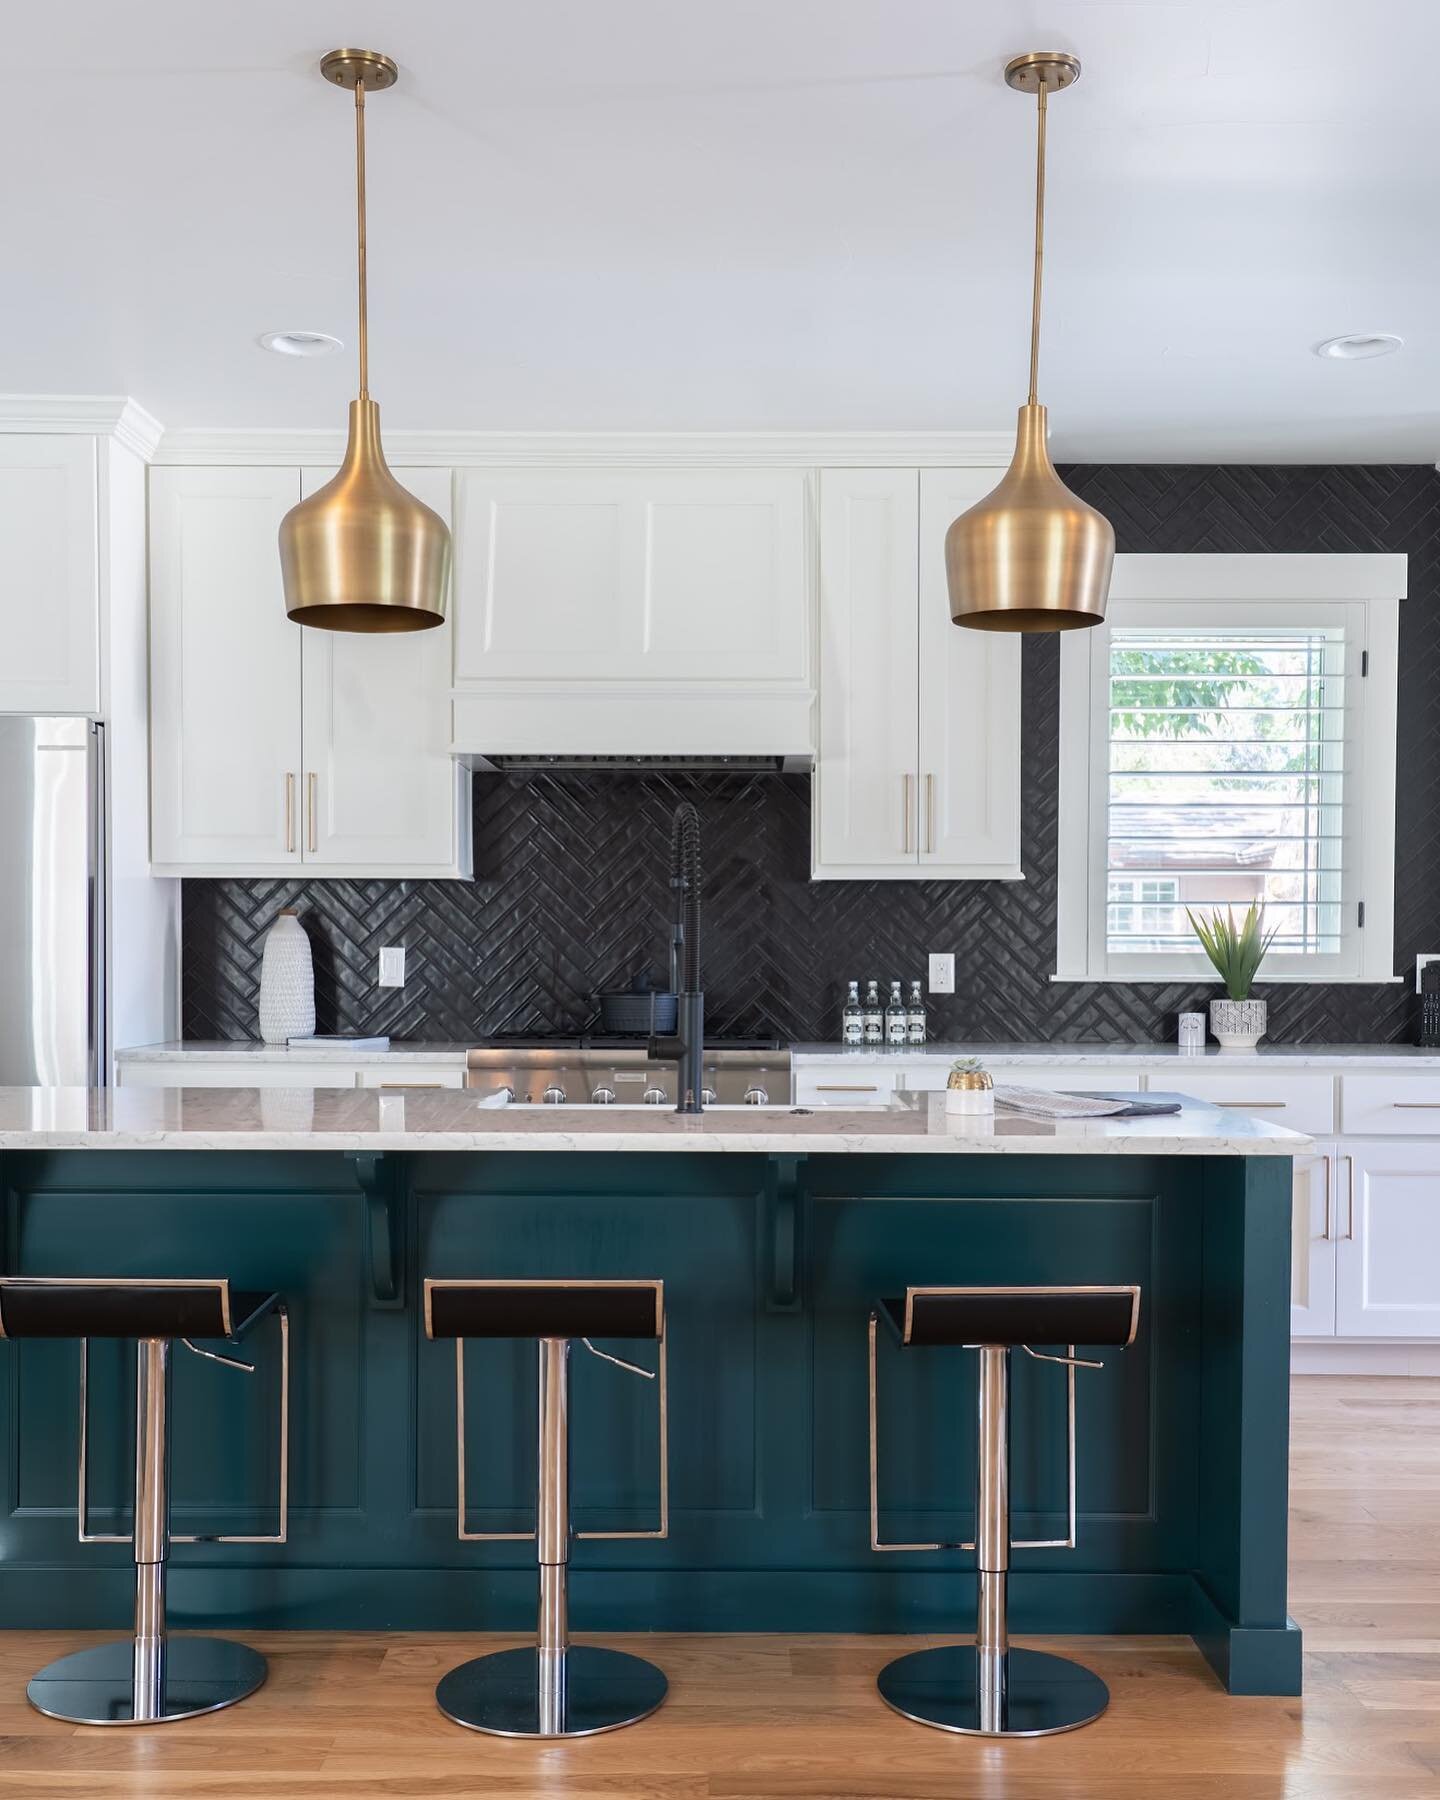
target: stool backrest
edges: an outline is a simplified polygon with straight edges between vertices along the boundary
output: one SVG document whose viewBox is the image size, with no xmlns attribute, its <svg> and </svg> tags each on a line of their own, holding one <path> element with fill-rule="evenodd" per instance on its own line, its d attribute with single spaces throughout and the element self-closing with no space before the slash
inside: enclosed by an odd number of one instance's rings
<svg viewBox="0 0 1440 1800">
<path fill-rule="evenodd" d="M 657 1339 L 664 1328 L 663 1280 L 528 1280 L 427 1278 L 423 1285 L 426 1332 L 431 1338 L 598 1337 Z"/>
<path fill-rule="evenodd" d="M 1089 1286 L 910 1287 L 905 1292 L 901 1337 L 905 1344 L 1071 1344 L 1129 1346 L 1138 1328 L 1140 1290 L 1137 1285 Z"/>
<path fill-rule="evenodd" d="M 233 1325 L 230 1286 L 227 1278 L 173 1279 L 157 1278 L 0 1276 L 0 1338 L 134 1338 L 231 1338 Z"/>
</svg>

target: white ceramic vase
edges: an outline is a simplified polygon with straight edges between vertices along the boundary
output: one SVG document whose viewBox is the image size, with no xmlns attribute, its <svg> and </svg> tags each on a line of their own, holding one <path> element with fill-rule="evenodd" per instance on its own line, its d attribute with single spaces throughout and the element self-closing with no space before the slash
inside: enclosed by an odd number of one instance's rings
<svg viewBox="0 0 1440 1800">
<path fill-rule="evenodd" d="M 1265 1034 L 1268 1020 L 1267 1002 L 1250 999 L 1239 1001 L 1228 999 L 1213 999 L 1209 1006 L 1211 1032 L 1222 1049 L 1254 1049 Z"/>
<path fill-rule="evenodd" d="M 281 1044 L 293 1037 L 310 1036 L 316 1028 L 313 961 L 309 939 L 293 909 L 282 910 L 266 935 L 262 958 L 259 1006 L 259 1027 L 262 1040 L 269 1044 Z"/>
</svg>

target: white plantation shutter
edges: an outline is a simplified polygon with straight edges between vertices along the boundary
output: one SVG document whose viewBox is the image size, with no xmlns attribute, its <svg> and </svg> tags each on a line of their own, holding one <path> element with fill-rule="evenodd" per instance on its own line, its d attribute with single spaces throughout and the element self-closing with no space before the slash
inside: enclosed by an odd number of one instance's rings
<svg viewBox="0 0 1440 1800">
<path fill-rule="evenodd" d="M 1106 816 L 1106 951 L 1111 955 L 1190 950 L 1195 943 L 1185 913 L 1262 905 L 1267 929 L 1278 930 L 1272 953 L 1337 955 L 1342 951 L 1346 788 L 1345 629 L 1232 628 L 1117 628 L 1110 631 Z"/>
<path fill-rule="evenodd" d="M 1392 980 L 1393 968 L 1396 665 L 1403 556 L 1214 556 L 1120 556 L 1106 623 L 1062 638 L 1057 976 L 1062 980 L 1213 980 L 1186 916 L 1259 904 L 1274 938 L 1260 981 Z"/>
</svg>

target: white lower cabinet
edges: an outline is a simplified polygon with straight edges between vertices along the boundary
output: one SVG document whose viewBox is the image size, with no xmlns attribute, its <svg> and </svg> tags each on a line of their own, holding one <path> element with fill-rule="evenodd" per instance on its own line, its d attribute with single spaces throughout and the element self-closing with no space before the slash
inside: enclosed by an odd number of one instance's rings
<svg viewBox="0 0 1440 1800">
<path fill-rule="evenodd" d="M 1341 1337 L 1392 1338 L 1440 1338 L 1440 1139 L 1399 1142 L 1347 1141 L 1339 1145 L 1336 1169 L 1336 1334 Z"/>
<path fill-rule="evenodd" d="M 1333 1143 L 1318 1144 L 1314 1152 L 1293 1159 L 1291 1330 L 1292 1337 L 1333 1337 L 1336 1331 L 1336 1289 L 1337 1249 L 1335 1215 L 1337 1149 Z"/>
</svg>

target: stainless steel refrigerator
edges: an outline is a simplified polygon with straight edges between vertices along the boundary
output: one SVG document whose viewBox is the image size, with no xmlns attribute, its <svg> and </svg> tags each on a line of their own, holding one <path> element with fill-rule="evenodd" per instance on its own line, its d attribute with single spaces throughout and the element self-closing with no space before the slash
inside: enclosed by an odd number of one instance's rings
<svg viewBox="0 0 1440 1800">
<path fill-rule="evenodd" d="M 106 1001 L 106 866 L 103 726 L 83 718 L 0 716 L 0 1085 L 105 1085 L 108 1068 Z"/>
</svg>

